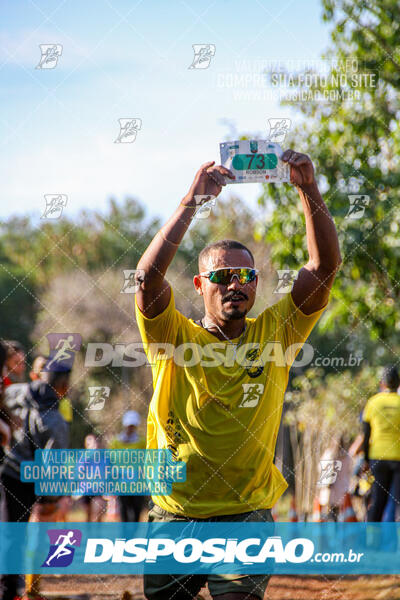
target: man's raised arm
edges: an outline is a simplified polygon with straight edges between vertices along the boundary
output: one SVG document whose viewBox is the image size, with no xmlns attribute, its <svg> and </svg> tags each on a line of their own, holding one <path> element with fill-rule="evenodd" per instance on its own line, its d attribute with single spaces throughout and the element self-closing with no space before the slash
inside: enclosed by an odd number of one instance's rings
<svg viewBox="0 0 400 600">
<path fill-rule="evenodd" d="M 148 318 L 153 318 L 165 310 L 170 300 L 170 287 L 165 278 L 166 271 L 171 263 L 196 211 L 202 203 L 196 201 L 196 196 L 210 196 L 217 197 L 225 183 L 225 177 L 234 178 L 233 174 L 223 166 L 215 166 L 215 161 L 204 163 L 197 173 L 189 191 L 166 224 L 161 228 L 153 239 L 141 258 L 136 269 L 143 272 L 138 278 L 140 282 L 140 288 L 136 295 L 137 304 L 141 312 Z"/>
<path fill-rule="evenodd" d="M 287 149 L 282 156 L 282 160 L 291 166 L 291 182 L 297 187 L 302 203 L 306 224 L 306 232 L 309 261 L 300 271 L 292 290 L 292 298 L 297 307 L 305 314 L 310 314 L 324 307 L 328 301 L 331 288 L 337 271 L 341 263 L 341 257 L 336 229 L 331 216 L 320 194 L 315 180 L 313 164 L 308 156 Z"/>
</svg>

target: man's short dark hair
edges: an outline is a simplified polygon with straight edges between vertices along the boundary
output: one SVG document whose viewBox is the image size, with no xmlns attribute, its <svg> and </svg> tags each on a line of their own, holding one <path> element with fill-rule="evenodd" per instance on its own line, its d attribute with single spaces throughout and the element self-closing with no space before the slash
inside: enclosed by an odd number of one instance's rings
<svg viewBox="0 0 400 600">
<path fill-rule="evenodd" d="M 391 390 L 396 391 L 400 385 L 400 379 L 398 371 L 396 366 L 392 365 L 387 365 L 383 371 L 382 380 L 383 384 Z"/>
<path fill-rule="evenodd" d="M 225 239 L 210 244 L 203 248 L 200 253 L 198 259 L 199 266 L 199 270 L 201 270 L 201 264 L 205 264 L 211 252 L 215 249 L 236 249 L 246 251 L 249 255 L 254 265 L 254 258 L 252 253 L 245 245 L 238 241 L 229 239 Z M 241 266 L 240 264 L 236 266 Z"/>
</svg>

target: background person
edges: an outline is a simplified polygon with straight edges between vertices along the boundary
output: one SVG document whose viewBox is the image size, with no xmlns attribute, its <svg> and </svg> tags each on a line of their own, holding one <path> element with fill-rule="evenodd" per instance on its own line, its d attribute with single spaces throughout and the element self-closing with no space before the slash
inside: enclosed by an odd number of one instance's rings
<svg viewBox="0 0 400 600">
<path fill-rule="evenodd" d="M 389 492 L 398 509 L 400 502 L 400 396 L 397 392 L 400 382 L 399 375 L 396 366 L 387 366 L 384 370 L 380 385 L 380 392 L 368 400 L 362 415 L 364 435 L 363 447 L 364 451 L 365 468 L 370 467 L 375 480 L 372 485 L 370 505 L 367 514 L 367 520 L 371 522 L 381 522 Z"/>
<path fill-rule="evenodd" d="M 12 340 L 8 340 L 4 342 L 7 354 L 6 356 L 5 367 L 3 374 L 3 382 L 5 386 L 11 385 L 13 383 L 18 383 L 24 381 L 25 371 L 25 367 L 26 357 L 24 348 L 18 341 Z"/>
<path fill-rule="evenodd" d="M 69 447 L 70 431 L 73 418 L 73 410 L 71 400 L 66 396 L 62 396 L 59 400 L 59 406 L 58 410 L 65 421 L 67 425 L 68 441 L 66 447 Z M 46 380 L 46 373 L 44 370 L 48 359 L 45 356 L 37 355 L 32 364 L 32 368 L 29 375 L 31 381 Z M 67 521 L 68 514 L 72 507 L 73 501 L 70 496 L 64 496 L 58 500 L 58 509 L 57 513 L 59 521 Z M 32 518 L 36 518 L 36 514 L 34 514 Z"/>
<path fill-rule="evenodd" d="M 103 497 L 101 496 L 84 495 L 81 499 L 85 509 L 86 519 L 87 522 L 101 522 L 106 509 L 106 503 Z M 84 448 L 91 450 L 99 449 L 101 446 L 99 439 L 93 434 L 89 434 L 85 437 L 84 444 Z"/>
<path fill-rule="evenodd" d="M 352 475 L 354 468 L 354 459 L 349 447 L 350 445 L 345 438 L 345 436 L 337 436 L 332 441 L 321 457 L 321 461 L 331 461 L 334 463 L 339 462 L 339 467 L 337 470 L 333 483 L 319 487 L 319 502 L 323 510 L 323 518 L 329 521 L 338 521 L 344 499 L 349 490 Z"/>
<path fill-rule="evenodd" d="M 59 411 L 62 416 L 67 423 L 70 429 L 71 424 L 73 419 L 73 409 L 71 401 L 68 397 L 62 397 L 59 401 Z M 34 360 L 32 364 L 32 368 L 29 374 L 31 381 L 35 381 L 42 378 L 43 371 L 47 360 L 46 357 L 39 355 Z"/>
<path fill-rule="evenodd" d="M 111 440 L 109 447 L 116 450 L 129 449 L 142 449 L 146 448 L 146 441 L 144 437 L 140 436 L 137 430 L 141 422 L 140 414 L 133 410 L 129 410 L 123 416 L 122 422 L 123 430 L 116 437 Z M 145 497 L 140 495 L 119 495 L 118 500 L 121 522 L 132 522 L 139 521 L 140 514 L 145 502 Z"/>
<path fill-rule="evenodd" d="M 58 409 L 59 399 L 67 393 L 70 375 L 70 371 L 52 371 L 45 374 L 46 381 L 42 380 L 35 381 L 30 384 L 25 398 L 27 409 L 23 426 L 23 435 L 20 440 L 8 449 L 0 473 L 0 479 L 3 487 L 2 510 L 2 521 L 9 522 L 28 522 L 35 503 L 38 500 L 37 521 L 44 520 L 48 521 L 57 520 L 57 496 L 37 497 L 34 488 L 34 483 L 20 481 L 20 466 L 23 461 L 33 461 L 35 449 L 47 449 L 66 448 L 68 441 L 67 426 Z M 1 600 L 14 600 L 20 583 L 20 576 L 11 574 L 1 575 L 2 593 Z M 35 589 L 27 589 L 33 598 L 38 593 L 37 578 L 31 578 L 30 583 L 35 583 Z"/>
</svg>

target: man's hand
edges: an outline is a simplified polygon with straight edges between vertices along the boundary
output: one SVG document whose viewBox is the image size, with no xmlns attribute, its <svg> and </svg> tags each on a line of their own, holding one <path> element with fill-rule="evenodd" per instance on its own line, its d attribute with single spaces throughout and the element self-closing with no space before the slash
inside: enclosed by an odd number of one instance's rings
<svg viewBox="0 0 400 600">
<path fill-rule="evenodd" d="M 222 187 L 226 185 L 225 176 L 231 179 L 235 179 L 234 174 L 228 169 L 222 166 L 215 166 L 215 161 L 210 161 L 203 164 L 198 171 L 188 193 L 183 200 L 182 204 L 190 206 L 200 206 L 199 202 L 196 202 L 195 196 L 211 196 L 216 197 L 220 194 Z M 204 202 L 206 202 L 208 198 L 204 198 Z"/>
<path fill-rule="evenodd" d="M 315 182 L 314 169 L 311 159 L 307 155 L 288 149 L 283 154 L 281 158 L 282 162 L 287 162 L 290 166 L 290 175 L 291 183 L 296 186 L 309 186 Z"/>
</svg>

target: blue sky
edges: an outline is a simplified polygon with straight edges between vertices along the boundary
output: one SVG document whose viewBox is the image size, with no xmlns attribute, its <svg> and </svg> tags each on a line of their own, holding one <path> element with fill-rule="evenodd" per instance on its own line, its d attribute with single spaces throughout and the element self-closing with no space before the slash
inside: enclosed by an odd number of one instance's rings
<svg viewBox="0 0 400 600">
<path fill-rule="evenodd" d="M 299 118 L 299 114 L 280 107 L 278 98 L 238 97 L 249 88 L 231 88 L 232 78 L 239 73 L 262 73 L 261 65 L 268 62 L 318 59 L 329 44 L 329 28 L 321 22 L 320 0 L 274 2 L 263 0 L 250 0 L 246 3 L 233 0 L 204 1 L 104 0 L 81 2 L 77 0 L 28 1 L 2 0 L 0 7 L 0 172 L 1 190 L 0 219 L 15 214 L 42 213 L 45 193 L 68 194 L 67 214 L 74 215 L 83 208 L 104 210 L 110 195 L 121 201 L 127 195 L 136 197 L 146 205 L 149 214 L 168 216 L 186 192 L 198 167 L 207 160 L 219 160 L 219 142 L 231 139 L 225 120 L 238 130 L 260 136 L 267 131 L 267 119 L 281 117 Z M 114 144 L 119 131 L 118 118 L 139 117 L 143 124 L 133 144 Z M 215 43 L 216 51 L 208 70 L 189 69 L 193 56 L 192 44 Z M 35 69 L 40 59 L 39 44 L 59 43 L 64 47 L 56 69 Z M 226 188 L 222 194 L 227 198 L 232 191 L 253 204 L 260 188 L 256 183 Z"/>
</svg>

